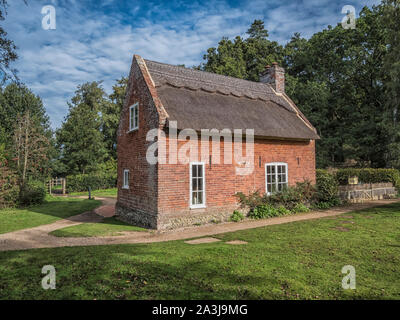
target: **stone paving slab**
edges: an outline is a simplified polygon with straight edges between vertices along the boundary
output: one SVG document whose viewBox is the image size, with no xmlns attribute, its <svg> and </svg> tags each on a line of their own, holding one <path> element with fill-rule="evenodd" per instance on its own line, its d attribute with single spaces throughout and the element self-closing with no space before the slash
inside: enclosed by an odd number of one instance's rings
<svg viewBox="0 0 400 320">
<path fill-rule="evenodd" d="M 206 238 L 202 238 L 186 241 L 185 242 L 185 243 L 190 244 L 200 244 L 209 243 L 218 242 L 222 240 L 211 237 L 204 237 Z"/>
<path fill-rule="evenodd" d="M 248 242 L 240 240 L 233 240 L 231 241 L 227 241 L 226 244 L 237 245 L 248 244 Z"/>
</svg>

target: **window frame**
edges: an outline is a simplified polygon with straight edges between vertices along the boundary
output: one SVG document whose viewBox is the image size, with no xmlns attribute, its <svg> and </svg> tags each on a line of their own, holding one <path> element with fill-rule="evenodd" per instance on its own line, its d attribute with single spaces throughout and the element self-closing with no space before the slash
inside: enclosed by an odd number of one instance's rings
<svg viewBox="0 0 400 320">
<path fill-rule="evenodd" d="M 135 103 L 129 107 L 129 131 L 127 132 L 131 132 L 139 129 L 139 103 L 137 102 Z M 133 117 L 132 119 L 132 115 L 133 113 Z M 137 119 L 137 123 L 135 123 L 136 121 Z M 136 115 L 135 113 L 136 110 Z M 133 124 L 132 122 L 133 119 Z"/>
<path fill-rule="evenodd" d="M 268 176 L 267 167 L 270 166 L 274 166 L 275 168 L 275 192 L 276 192 L 280 191 L 278 189 L 278 166 L 285 166 L 285 174 L 286 186 L 288 186 L 288 164 L 285 162 L 272 162 L 268 163 L 265 163 L 265 169 L 264 167 L 265 177 L 265 191 L 267 195 L 271 195 L 273 192 L 271 191 L 270 193 L 268 190 Z"/>
<path fill-rule="evenodd" d="M 203 162 L 190 162 L 189 169 L 189 174 L 190 178 L 189 185 L 190 185 L 189 204 L 191 209 L 206 208 L 206 187 L 205 168 L 205 163 Z M 192 169 L 193 165 L 202 165 L 202 169 L 203 189 L 202 188 L 203 195 L 203 203 L 201 204 L 193 204 L 193 190 L 192 192 L 193 187 L 192 182 L 193 182 L 192 178 Z"/>
<path fill-rule="evenodd" d="M 129 189 L 129 183 L 130 173 L 129 169 L 124 169 L 123 172 L 123 178 L 122 185 L 122 189 Z M 128 174 L 127 178 L 127 182 L 125 179 L 125 176 L 126 172 Z"/>
</svg>

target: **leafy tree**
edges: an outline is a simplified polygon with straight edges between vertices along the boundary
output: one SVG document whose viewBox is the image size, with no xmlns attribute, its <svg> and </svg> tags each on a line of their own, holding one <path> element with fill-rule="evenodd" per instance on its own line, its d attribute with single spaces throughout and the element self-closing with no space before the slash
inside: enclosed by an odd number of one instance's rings
<svg viewBox="0 0 400 320">
<path fill-rule="evenodd" d="M 15 61 L 18 57 L 16 51 L 16 47 L 13 41 L 7 38 L 7 34 L 4 29 L 0 25 L 0 72 L 1 82 L 3 85 L 5 81 L 9 79 L 17 79 L 16 73 L 16 69 L 15 69 L 10 66 L 11 62 Z M 7 14 L 7 8 L 8 4 L 7 0 L 0 0 L 0 21 L 4 21 Z M 27 0 L 24 0 L 24 3 L 27 4 Z"/>
<path fill-rule="evenodd" d="M 276 61 L 286 69 L 286 91 L 315 126 L 322 139 L 316 145 L 317 166 L 324 167 L 354 161 L 360 166 L 384 167 L 391 166 L 400 167 L 400 132 L 398 128 L 398 108 L 400 99 L 399 64 L 400 48 L 399 23 L 399 0 L 384 0 L 381 5 L 363 8 L 357 21 L 355 29 L 345 29 L 339 24 L 335 27 L 331 26 L 315 34 L 308 40 L 295 33 L 291 40 L 283 47 L 268 39 L 268 33 L 261 20 L 255 20 L 248 31 L 248 38 L 244 40 L 237 36 L 234 41 L 224 37 L 217 48 L 210 48 L 204 57 L 205 61 L 199 68 L 209 71 L 255 81 L 266 64 Z"/>
<path fill-rule="evenodd" d="M 39 96 L 34 95 L 25 85 L 12 83 L 1 89 L 0 87 L 0 143 L 3 155 L 7 160 L 12 169 L 16 171 L 19 175 L 19 182 L 24 183 L 28 178 L 43 179 L 48 176 L 50 169 L 48 160 L 54 150 L 54 145 L 52 142 L 52 131 L 49 126 L 49 120 L 42 102 Z M 41 156 L 37 155 L 40 150 Z M 43 142 L 39 144 L 39 140 Z M 15 157 L 15 161 L 11 160 Z"/>
<path fill-rule="evenodd" d="M 18 116 L 15 126 L 13 138 L 13 152 L 15 157 L 16 167 L 20 182 L 20 187 L 22 187 L 26 184 L 28 177 L 36 179 L 48 176 L 48 170 L 50 143 L 48 138 L 47 138 L 44 130 L 28 110 L 22 115 Z"/>
</svg>

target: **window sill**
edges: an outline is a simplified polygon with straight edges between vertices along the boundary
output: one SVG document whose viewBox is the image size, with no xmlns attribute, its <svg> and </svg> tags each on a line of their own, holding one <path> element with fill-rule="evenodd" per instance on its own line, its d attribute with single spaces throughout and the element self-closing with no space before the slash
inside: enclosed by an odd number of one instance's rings
<svg viewBox="0 0 400 320">
<path fill-rule="evenodd" d="M 139 128 L 137 127 L 138 128 L 134 128 L 132 129 L 127 131 L 127 133 L 131 133 L 135 131 L 138 131 Z"/>
<path fill-rule="evenodd" d="M 206 205 L 192 205 L 191 204 L 190 209 L 202 209 L 206 208 Z"/>
<path fill-rule="evenodd" d="M 127 186 L 123 187 L 120 189 L 129 190 L 129 187 L 125 187 Z"/>
</svg>

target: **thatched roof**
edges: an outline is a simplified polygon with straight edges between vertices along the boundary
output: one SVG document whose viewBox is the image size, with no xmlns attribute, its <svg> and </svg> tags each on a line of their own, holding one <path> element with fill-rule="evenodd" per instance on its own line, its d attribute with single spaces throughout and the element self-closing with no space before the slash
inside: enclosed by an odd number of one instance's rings
<svg viewBox="0 0 400 320">
<path fill-rule="evenodd" d="M 289 98 L 285 95 L 276 94 L 269 84 L 244 80 L 186 68 L 145 60 L 146 65 L 156 87 L 157 93 L 168 115 L 168 120 L 177 121 L 178 129 L 191 128 L 196 130 L 207 129 L 249 129 L 254 129 L 255 136 L 270 138 L 298 139 L 305 140 L 319 138 L 314 128 Z"/>
</svg>

